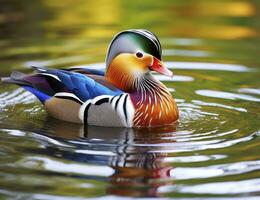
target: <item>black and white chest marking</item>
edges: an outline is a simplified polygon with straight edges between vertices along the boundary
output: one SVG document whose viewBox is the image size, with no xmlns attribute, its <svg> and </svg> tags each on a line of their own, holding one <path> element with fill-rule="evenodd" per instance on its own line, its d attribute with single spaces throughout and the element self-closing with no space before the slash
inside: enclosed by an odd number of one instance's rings
<svg viewBox="0 0 260 200">
<path fill-rule="evenodd" d="M 90 100 L 86 101 L 81 107 L 79 112 L 79 116 L 83 123 L 91 125 L 101 126 L 122 127 L 132 127 L 133 123 L 132 125 L 135 110 L 129 95 L 127 94 L 122 94 L 116 96 L 102 95 Z"/>
</svg>

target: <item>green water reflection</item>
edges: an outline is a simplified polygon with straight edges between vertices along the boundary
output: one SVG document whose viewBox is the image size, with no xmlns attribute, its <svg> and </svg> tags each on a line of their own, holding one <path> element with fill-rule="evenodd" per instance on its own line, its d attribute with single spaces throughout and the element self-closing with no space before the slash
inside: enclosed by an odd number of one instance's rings
<svg viewBox="0 0 260 200">
<path fill-rule="evenodd" d="M 59 68 L 81 65 L 102 66 L 106 55 L 106 49 L 113 35 L 122 30 L 133 28 L 142 28 L 150 30 L 157 34 L 161 41 L 163 49 L 163 59 L 176 75 L 172 82 L 161 77 L 176 99 L 181 112 L 180 123 L 175 127 L 148 130 L 114 129 L 78 126 L 49 118 L 38 101 L 31 95 L 15 86 L 0 84 L 0 194 L 2 198 L 51 199 L 58 197 L 64 199 L 108 196 L 167 197 L 207 198 L 212 197 L 255 197 L 260 194 L 260 165 L 259 144 L 260 99 L 259 18 L 259 0 L 219 0 L 209 1 L 205 0 L 191 1 L 166 0 L 162 1 L 84 0 L 40 0 L 34 1 L 0 0 L 0 77 L 7 76 L 14 70 L 29 72 L 29 66 L 36 65 Z"/>
</svg>

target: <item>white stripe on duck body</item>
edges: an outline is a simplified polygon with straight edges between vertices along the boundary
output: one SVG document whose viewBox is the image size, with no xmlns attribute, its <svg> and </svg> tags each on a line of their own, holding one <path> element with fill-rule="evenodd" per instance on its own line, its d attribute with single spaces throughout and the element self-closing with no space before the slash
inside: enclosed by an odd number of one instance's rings
<svg viewBox="0 0 260 200">
<path fill-rule="evenodd" d="M 3 82 L 8 82 L 18 84 L 34 94 L 45 106 L 48 113 L 54 117 L 63 120 L 78 123 L 84 123 L 88 125 L 119 127 L 146 127 L 166 125 L 171 124 L 178 120 L 178 109 L 174 100 L 164 85 L 153 77 L 150 72 L 155 71 L 168 76 L 172 76 L 172 72 L 163 66 L 161 59 L 161 46 L 159 41 L 155 35 L 148 31 L 144 30 L 129 30 L 118 33 L 113 39 L 108 49 L 106 61 L 106 72 L 89 68 L 72 68 L 60 70 L 35 67 L 36 73 L 29 75 L 22 74 L 18 72 L 14 72 L 10 78 L 5 78 Z"/>
<path fill-rule="evenodd" d="M 89 100 L 82 105 L 79 112 L 79 116 L 83 123 L 87 125 L 105 126 L 122 127 L 132 127 L 133 125 L 132 121 L 134 114 L 135 110 L 129 95 L 130 94 L 124 93 L 123 94 L 115 96 L 102 95 L 97 97 L 92 100 Z"/>
</svg>

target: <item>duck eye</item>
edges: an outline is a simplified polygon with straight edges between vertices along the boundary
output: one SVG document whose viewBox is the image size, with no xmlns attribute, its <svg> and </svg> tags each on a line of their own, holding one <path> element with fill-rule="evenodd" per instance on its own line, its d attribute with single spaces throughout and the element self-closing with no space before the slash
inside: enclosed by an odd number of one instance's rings
<svg viewBox="0 0 260 200">
<path fill-rule="evenodd" d="M 144 55 L 140 52 L 137 52 L 136 55 L 138 58 L 142 58 L 143 56 Z"/>
</svg>

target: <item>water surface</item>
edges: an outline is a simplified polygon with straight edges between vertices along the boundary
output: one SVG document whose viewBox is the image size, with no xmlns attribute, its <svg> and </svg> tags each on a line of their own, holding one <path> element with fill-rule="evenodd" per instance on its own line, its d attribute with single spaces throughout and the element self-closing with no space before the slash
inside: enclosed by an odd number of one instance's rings
<svg viewBox="0 0 260 200">
<path fill-rule="evenodd" d="M 48 116 L 37 99 L 28 92 L 13 85 L 0 85 L 0 199 L 81 199 L 93 197 L 121 198 L 134 197 L 153 197 L 199 199 L 231 198 L 240 199 L 257 199 L 260 194 L 260 106 L 259 38 L 257 31 L 259 23 L 258 1 L 251 0 L 239 1 L 153 1 L 107 1 L 103 0 L 89 1 L 73 1 L 43 0 L 23 2 L 18 0 L 8 1 L 1 2 L 0 13 L 0 76 L 7 76 L 14 70 L 29 72 L 29 66 L 34 65 L 59 68 L 83 65 L 95 68 L 103 67 L 107 46 L 113 35 L 123 29 L 136 28 L 146 28 L 156 33 L 160 38 L 163 49 L 163 58 L 166 64 L 175 74 L 174 79 L 154 74 L 165 83 L 176 100 L 180 111 L 180 121 L 175 126 L 145 129 L 110 128 L 100 127 L 86 127 L 56 120 Z"/>
</svg>

